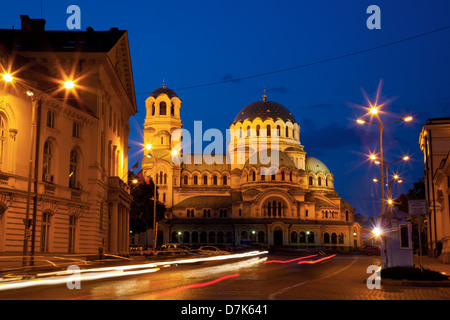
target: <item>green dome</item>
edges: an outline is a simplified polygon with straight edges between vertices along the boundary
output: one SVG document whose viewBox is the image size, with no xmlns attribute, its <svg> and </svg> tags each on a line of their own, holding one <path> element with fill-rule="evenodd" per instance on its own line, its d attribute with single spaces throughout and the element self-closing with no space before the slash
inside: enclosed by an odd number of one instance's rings
<svg viewBox="0 0 450 320">
<path fill-rule="evenodd" d="M 307 172 L 311 172 L 315 174 L 317 174 L 319 172 L 326 173 L 324 174 L 331 173 L 330 171 L 324 163 L 319 160 L 315 158 L 310 156 L 306 156 L 305 163 L 305 171 Z"/>
</svg>

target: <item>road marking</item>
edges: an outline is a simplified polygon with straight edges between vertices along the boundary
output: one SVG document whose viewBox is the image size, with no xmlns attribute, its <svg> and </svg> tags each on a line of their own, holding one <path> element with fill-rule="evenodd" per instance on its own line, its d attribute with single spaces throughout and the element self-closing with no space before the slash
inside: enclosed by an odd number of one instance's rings
<svg viewBox="0 0 450 320">
<path fill-rule="evenodd" d="M 350 264 L 335 272 L 327 275 L 321 278 L 311 280 L 307 280 L 288 287 L 286 287 L 276 292 L 269 295 L 268 298 L 270 300 L 275 300 L 275 297 L 280 294 L 287 291 L 305 284 L 311 282 L 327 279 L 328 278 L 336 275 L 352 266 L 359 258 L 360 257 L 355 257 L 351 263 Z"/>
</svg>

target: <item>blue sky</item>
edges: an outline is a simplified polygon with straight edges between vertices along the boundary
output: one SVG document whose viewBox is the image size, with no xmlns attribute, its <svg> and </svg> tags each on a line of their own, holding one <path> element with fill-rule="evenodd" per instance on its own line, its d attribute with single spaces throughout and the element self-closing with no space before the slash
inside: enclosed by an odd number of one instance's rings
<svg viewBox="0 0 450 320">
<path fill-rule="evenodd" d="M 322 160 L 335 175 L 335 190 L 356 208 L 356 212 L 366 215 L 377 215 L 379 211 L 379 185 L 372 182 L 372 178 L 379 178 L 379 169 L 366 160 L 366 153 L 378 150 L 378 129 L 374 126 L 357 126 L 354 120 L 366 113 L 358 105 L 366 105 L 363 92 L 373 99 L 379 83 L 383 82 L 382 99 L 394 99 L 384 109 L 382 118 L 385 122 L 407 115 L 413 115 L 415 120 L 410 123 L 387 126 L 384 137 L 385 161 L 393 161 L 406 154 L 412 156 L 412 160 L 406 164 L 391 165 L 393 169 L 402 175 L 404 183 L 394 188 L 394 196 L 407 191 L 423 174 L 423 157 L 417 142 L 422 125 L 429 118 L 450 116 L 450 29 L 365 53 L 289 71 L 244 80 L 193 88 L 188 87 L 264 73 L 332 58 L 414 36 L 450 25 L 450 2 L 445 0 L 427 1 L 370 1 L 358 0 L 336 1 L 213 0 L 155 1 L 43 1 L 43 15 L 48 30 L 66 30 L 67 6 L 75 4 L 81 8 L 81 30 L 90 26 L 97 30 L 107 30 L 111 27 L 128 30 L 138 107 L 138 114 L 130 120 L 130 167 L 140 158 L 139 145 L 142 141 L 142 126 L 145 116 L 145 100 L 152 91 L 161 86 L 163 77 L 167 87 L 174 89 L 182 101 L 181 114 L 184 128 L 192 131 L 194 121 L 203 120 L 203 128 L 217 128 L 225 132 L 239 111 L 248 104 L 261 99 L 265 86 L 268 99 L 282 104 L 293 113 L 301 128 L 300 138 L 307 154 Z M 40 0 L 2 3 L 0 28 L 20 28 L 20 14 L 27 14 L 32 18 L 41 18 Z M 370 30 L 366 27 L 367 7 L 374 4 L 381 8 L 381 30 Z"/>
</svg>

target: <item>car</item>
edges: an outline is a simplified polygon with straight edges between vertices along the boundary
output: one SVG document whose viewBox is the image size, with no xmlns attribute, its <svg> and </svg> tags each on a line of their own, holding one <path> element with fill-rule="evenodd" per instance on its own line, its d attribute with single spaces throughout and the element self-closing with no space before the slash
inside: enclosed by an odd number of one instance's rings
<svg viewBox="0 0 450 320">
<path fill-rule="evenodd" d="M 230 252 L 221 250 L 214 246 L 203 246 L 199 248 L 198 252 L 202 254 L 209 255 L 226 255 L 230 254 Z"/>
<path fill-rule="evenodd" d="M 369 256 L 374 255 L 380 255 L 380 247 L 374 246 L 370 246 L 365 248 L 364 253 Z"/>
</svg>

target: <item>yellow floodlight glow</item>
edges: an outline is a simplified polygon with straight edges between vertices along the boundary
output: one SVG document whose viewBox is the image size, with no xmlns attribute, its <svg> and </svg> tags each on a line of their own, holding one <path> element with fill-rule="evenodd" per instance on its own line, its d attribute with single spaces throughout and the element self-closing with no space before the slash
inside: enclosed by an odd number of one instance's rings
<svg viewBox="0 0 450 320">
<path fill-rule="evenodd" d="M 13 78 L 11 74 L 7 73 L 4 73 L 2 77 L 5 82 L 9 82 L 8 83 L 13 81 Z"/>
<path fill-rule="evenodd" d="M 412 121 L 413 117 L 411 116 L 409 116 L 402 119 L 407 122 Z"/>
<path fill-rule="evenodd" d="M 377 227 L 374 227 L 373 232 L 374 236 L 378 237 L 380 236 L 382 232 L 381 233 L 381 228 Z"/>
<path fill-rule="evenodd" d="M 378 158 L 373 154 L 371 154 L 369 158 L 372 160 L 374 160 Z"/>
<path fill-rule="evenodd" d="M 398 180 L 399 178 L 399 176 L 398 175 L 394 175 L 394 179 Z"/>
<path fill-rule="evenodd" d="M 367 122 L 361 119 L 357 119 L 356 122 L 359 124 L 363 124 Z"/>
<path fill-rule="evenodd" d="M 172 150 L 171 153 L 172 156 L 177 156 L 178 155 L 178 151 L 176 150 Z"/>
<path fill-rule="evenodd" d="M 375 178 L 374 177 L 373 182 L 378 182 L 378 179 Z"/>
<path fill-rule="evenodd" d="M 378 113 L 378 109 L 376 107 L 372 107 L 370 108 L 370 112 L 372 115 L 376 115 Z"/>
<path fill-rule="evenodd" d="M 68 80 L 64 82 L 64 87 L 65 89 L 69 89 L 69 90 L 74 88 L 75 86 L 74 82 L 72 80 Z"/>
<path fill-rule="evenodd" d="M 402 159 L 405 161 L 409 160 L 410 159 L 409 156 L 404 156 Z"/>
</svg>

